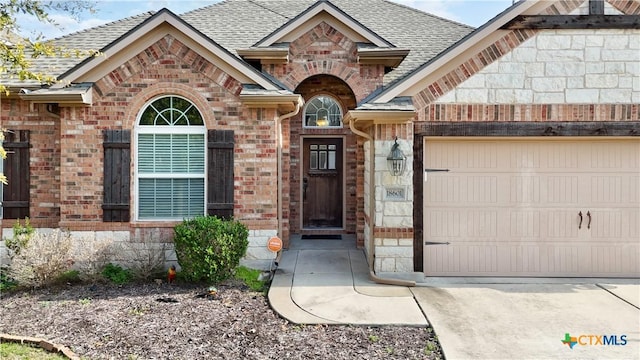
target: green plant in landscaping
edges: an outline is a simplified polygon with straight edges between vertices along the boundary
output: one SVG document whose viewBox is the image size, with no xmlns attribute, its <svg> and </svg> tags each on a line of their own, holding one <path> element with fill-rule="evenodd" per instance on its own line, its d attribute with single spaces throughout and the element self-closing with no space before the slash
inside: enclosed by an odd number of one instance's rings
<svg viewBox="0 0 640 360">
<path fill-rule="evenodd" d="M 12 259 L 15 256 L 20 254 L 21 250 L 27 246 L 35 230 L 31 225 L 28 216 L 24 220 L 24 225 L 21 224 L 19 219 L 14 223 L 13 228 L 13 237 L 5 239 L 5 246 L 9 251 L 9 255 Z"/>
<path fill-rule="evenodd" d="M 82 298 L 84 299 L 79 299 L 78 302 L 82 305 L 87 305 L 91 304 L 91 299 L 89 298 Z"/>
<path fill-rule="evenodd" d="M 46 308 L 52 305 L 52 302 L 50 301 L 40 301 L 39 304 L 42 308 Z"/>
<path fill-rule="evenodd" d="M 181 267 L 182 278 L 188 281 L 198 282 L 203 281 L 219 283 L 231 277 L 241 258 L 245 255 L 248 245 L 248 230 L 246 226 L 238 221 L 221 219 L 217 217 L 205 216 L 199 216 L 192 219 L 184 221 L 176 226 L 174 242 L 178 261 Z"/>
<path fill-rule="evenodd" d="M 141 316 L 143 315 L 150 310 L 150 307 L 148 306 L 136 306 L 129 310 L 129 314 L 137 316 Z"/>
<path fill-rule="evenodd" d="M 375 343 L 379 341 L 379 337 L 378 336 L 374 334 L 370 334 L 368 337 L 368 338 L 371 343 Z"/>
<path fill-rule="evenodd" d="M 133 276 L 129 270 L 121 267 L 121 266 L 110 263 L 108 263 L 102 271 L 102 275 L 108 280 L 116 284 L 124 284 L 129 282 L 132 280 Z"/>
<path fill-rule="evenodd" d="M 81 277 L 81 273 L 77 270 L 68 270 L 63 273 L 58 277 L 57 281 L 62 284 L 70 284 L 79 283 L 82 281 Z"/>
<path fill-rule="evenodd" d="M 8 274 L 8 269 L 4 267 L 0 267 L 0 293 L 6 291 L 10 290 L 16 287 L 17 286 L 17 282 L 11 278 Z"/>
<path fill-rule="evenodd" d="M 240 266 L 235 269 L 234 277 L 239 280 L 246 284 L 252 291 L 259 292 L 264 292 L 266 289 L 266 282 L 257 279 L 261 273 L 261 270 L 251 269 L 244 266 Z"/>
<path fill-rule="evenodd" d="M 434 351 L 438 348 L 434 342 L 428 341 L 424 350 L 424 351 L 426 355 L 429 355 Z"/>
</svg>

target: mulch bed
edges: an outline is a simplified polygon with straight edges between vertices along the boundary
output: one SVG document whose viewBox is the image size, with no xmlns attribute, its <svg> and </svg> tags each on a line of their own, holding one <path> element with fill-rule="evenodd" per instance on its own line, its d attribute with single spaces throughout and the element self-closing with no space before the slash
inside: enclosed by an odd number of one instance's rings
<svg viewBox="0 0 640 360">
<path fill-rule="evenodd" d="M 291 323 L 275 314 L 269 306 L 267 297 L 260 293 L 253 292 L 240 283 L 230 282 L 220 286 L 215 297 L 205 293 L 206 286 L 183 284 L 174 285 L 149 283 L 119 286 L 111 284 L 81 284 L 26 291 L 16 291 L 2 294 L 0 301 L 0 333 L 36 337 L 67 347 L 83 358 L 94 359 L 433 359 L 442 358 L 442 353 L 431 328 L 407 327 L 375 327 L 320 325 L 299 325 Z"/>
</svg>

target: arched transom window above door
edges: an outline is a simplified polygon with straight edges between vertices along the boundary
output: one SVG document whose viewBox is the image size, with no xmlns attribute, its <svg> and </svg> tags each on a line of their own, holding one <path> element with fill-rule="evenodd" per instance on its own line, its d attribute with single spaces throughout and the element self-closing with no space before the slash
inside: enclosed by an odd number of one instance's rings
<svg viewBox="0 0 640 360">
<path fill-rule="evenodd" d="M 342 127 L 342 110 L 338 102 L 332 97 L 325 95 L 319 95 L 321 96 L 316 96 L 307 102 L 304 114 L 304 127 Z"/>
</svg>

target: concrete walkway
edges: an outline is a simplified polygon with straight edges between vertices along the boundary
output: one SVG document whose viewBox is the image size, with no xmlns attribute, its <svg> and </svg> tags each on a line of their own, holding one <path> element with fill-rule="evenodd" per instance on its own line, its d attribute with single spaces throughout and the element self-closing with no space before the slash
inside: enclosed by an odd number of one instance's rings
<svg viewBox="0 0 640 360">
<path fill-rule="evenodd" d="M 284 251 L 278 268 L 272 282 L 268 296 L 273 309 L 283 317 L 294 323 L 318 324 L 398 325 L 413 326 L 426 326 L 428 323 L 410 289 L 405 287 L 376 284 L 368 279 L 368 267 L 363 251 L 351 248 L 332 248 L 341 246 L 342 241 L 336 240 L 335 245 L 319 242 L 309 243 L 309 247 L 297 249 L 293 248 Z"/>
<path fill-rule="evenodd" d="M 429 323 L 434 329 L 447 359 L 551 359 L 574 358 L 599 359 L 640 359 L 640 279 L 628 279 L 444 278 L 425 278 L 414 288 L 376 284 L 368 279 L 368 268 L 363 251 L 354 248 L 349 241 L 296 241 L 284 252 L 268 295 L 272 308 L 292 323 L 425 326 Z M 579 343 L 572 347 L 563 342 L 566 333 L 575 338 Z M 604 337 L 618 345 L 599 343 L 596 337 Z"/>
</svg>

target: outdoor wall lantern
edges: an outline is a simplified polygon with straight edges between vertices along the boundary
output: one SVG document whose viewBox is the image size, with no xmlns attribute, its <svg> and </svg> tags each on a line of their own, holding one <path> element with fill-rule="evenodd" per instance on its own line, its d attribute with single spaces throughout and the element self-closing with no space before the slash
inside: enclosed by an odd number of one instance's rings
<svg viewBox="0 0 640 360">
<path fill-rule="evenodd" d="M 397 138 L 396 136 L 395 141 L 387 158 L 387 164 L 389 172 L 394 176 L 401 176 L 404 172 L 406 164 L 406 158 L 402 151 L 399 149 L 399 145 L 397 142 Z"/>
</svg>

